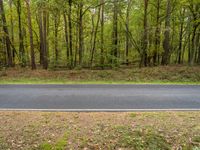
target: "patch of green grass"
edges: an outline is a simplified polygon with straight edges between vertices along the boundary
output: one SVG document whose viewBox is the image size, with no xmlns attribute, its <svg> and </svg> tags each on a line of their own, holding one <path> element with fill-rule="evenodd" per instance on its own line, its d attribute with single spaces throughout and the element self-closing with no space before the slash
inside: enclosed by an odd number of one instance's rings
<svg viewBox="0 0 200 150">
<path fill-rule="evenodd" d="M 66 133 L 63 138 L 59 139 L 55 144 L 51 144 L 47 142 L 46 142 L 42 144 L 41 143 L 40 150 L 65 150 L 67 145 L 68 135 L 68 133 Z"/>
<path fill-rule="evenodd" d="M 130 116 L 132 118 L 134 118 L 138 115 L 135 113 L 131 113 Z"/>
<path fill-rule="evenodd" d="M 130 127 L 124 126 L 118 126 L 120 127 L 116 127 L 116 132 L 120 137 L 118 143 L 118 147 L 127 148 L 137 150 L 170 150 L 171 148 L 169 142 L 168 144 L 164 137 L 160 135 L 149 129 L 143 130 L 135 130 Z"/>
<path fill-rule="evenodd" d="M 9 149 L 7 148 L 9 147 L 3 139 L 4 138 L 0 137 L 0 148 L 1 150 L 5 149 Z"/>
</svg>

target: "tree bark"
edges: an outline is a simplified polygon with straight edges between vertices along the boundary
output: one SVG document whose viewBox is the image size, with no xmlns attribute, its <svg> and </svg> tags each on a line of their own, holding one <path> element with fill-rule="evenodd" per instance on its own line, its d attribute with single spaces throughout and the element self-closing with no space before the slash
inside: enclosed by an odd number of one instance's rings
<svg viewBox="0 0 200 150">
<path fill-rule="evenodd" d="M 17 6 L 16 4 L 17 9 L 18 19 L 18 25 L 19 39 L 19 51 L 20 63 L 23 68 L 26 64 L 25 59 L 24 41 L 24 38 L 22 29 L 21 16 L 21 0 L 17 0 Z"/>
<path fill-rule="evenodd" d="M 163 46 L 164 50 L 162 58 L 162 65 L 167 65 L 169 64 L 170 56 L 170 48 L 171 50 L 170 41 L 170 28 L 171 12 L 171 0 L 167 0 L 166 16 L 165 25 L 165 30 L 164 37 Z"/>
<path fill-rule="evenodd" d="M 44 47 L 43 52 L 44 55 L 43 60 L 43 67 L 44 69 L 48 69 L 48 58 L 47 43 L 47 14 L 46 10 L 43 10 L 43 49 Z"/>
<path fill-rule="evenodd" d="M 104 0 L 101 0 L 101 5 L 102 3 L 101 8 L 101 33 L 100 37 L 101 45 L 100 47 L 101 51 L 100 62 L 102 70 L 104 67 Z"/>
<path fill-rule="evenodd" d="M 112 52 L 112 64 L 116 64 L 117 63 L 118 51 L 118 0 L 114 0 L 113 16 L 113 28 L 112 43 L 112 47 L 113 45 Z"/>
<path fill-rule="evenodd" d="M 72 69 L 73 65 L 73 46 L 72 48 L 73 44 L 72 27 L 72 21 L 71 17 L 72 11 L 72 0 L 68 0 L 69 8 L 68 18 L 68 22 L 69 26 L 68 24 L 69 28 L 69 52 L 71 65 L 70 66 Z"/>
<path fill-rule="evenodd" d="M 84 49 L 83 50 L 84 47 L 83 42 L 84 44 L 83 39 L 84 41 L 83 36 L 83 4 L 82 0 L 81 1 L 79 5 L 79 65 L 82 66 L 83 53 Z"/>
<path fill-rule="evenodd" d="M 127 5 L 126 16 L 126 48 L 125 52 L 126 58 L 126 64 L 129 65 L 129 47 L 130 43 L 129 34 L 129 27 L 130 13 L 131 4 L 131 0 L 128 0 L 127 3 L 128 7 Z"/>
<path fill-rule="evenodd" d="M 5 13 L 4 9 L 3 0 L 0 0 L 0 13 L 3 25 L 3 30 L 5 34 L 6 51 L 7 53 L 7 65 L 10 67 L 14 66 L 13 65 L 12 55 L 11 44 L 9 36 L 9 34 L 6 21 Z"/>
<path fill-rule="evenodd" d="M 147 67 L 147 56 L 148 40 L 148 22 L 147 17 L 148 13 L 147 15 L 148 8 L 148 4 L 149 0 L 144 0 L 144 31 L 143 35 L 142 50 L 142 54 L 140 67 L 145 66 L 143 67 Z"/>
<path fill-rule="evenodd" d="M 154 66 L 158 64 L 159 64 L 158 59 L 158 53 L 160 46 L 160 34 L 161 30 L 160 19 L 160 10 L 161 0 L 157 0 L 157 4 L 156 8 L 157 6 L 156 15 L 156 24 L 155 39 L 155 51 L 153 53 L 153 64 Z"/>
<path fill-rule="evenodd" d="M 98 14 L 97 21 L 94 33 L 94 37 L 93 41 L 92 52 L 91 57 L 90 64 L 91 68 L 93 64 L 93 60 L 96 47 L 96 42 L 98 29 L 99 25 L 101 12 L 101 8 L 99 8 Z"/>
<path fill-rule="evenodd" d="M 32 20 L 30 6 L 30 0 L 25 0 L 27 9 L 28 21 L 29 34 L 30 38 L 30 44 L 31 58 L 31 66 L 32 70 L 35 70 L 36 69 L 35 56 L 34 48 L 33 37 L 32 24 Z"/>
<path fill-rule="evenodd" d="M 68 32 L 67 21 L 66 12 L 63 12 L 64 25 L 65 35 L 66 48 L 67 60 L 67 64 L 69 64 L 70 60 L 69 62 L 70 56 L 69 47 L 69 43 Z"/>
<path fill-rule="evenodd" d="M 182 64 L 183 63 L 181 57 L 182 59 L 182 46 L 183 34 L 184 20 L 185 8 L 182 9 L 180 14 L 182 19 L 179 21 L 181 21 L 180 26 L 179 38 L 179 42 L 178 57 L 178 64 Z"/>
</svg>

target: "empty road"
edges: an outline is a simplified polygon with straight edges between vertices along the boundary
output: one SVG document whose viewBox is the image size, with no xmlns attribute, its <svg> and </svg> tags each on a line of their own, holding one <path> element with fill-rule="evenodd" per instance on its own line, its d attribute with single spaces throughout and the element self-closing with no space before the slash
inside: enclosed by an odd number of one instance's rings
<svg viewBox="0 0 200 150">
<path fill-rule="evenodd" d="M 177 110 L 200 110 L 200 86 L 196 85 L 130 85 L 0 85 L 0 110 L 32 110 L 67 111 L 113 111 L 150 110 L 164 110 L 168 109 Z"/>
</svg>

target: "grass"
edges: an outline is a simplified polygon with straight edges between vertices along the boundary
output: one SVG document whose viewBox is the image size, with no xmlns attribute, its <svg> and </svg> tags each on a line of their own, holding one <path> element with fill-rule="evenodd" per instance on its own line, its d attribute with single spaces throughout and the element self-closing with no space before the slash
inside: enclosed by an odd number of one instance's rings
<svg viewBox="0 0 200 150">
<path fill-rule="evenodd" d="M 46 150 L 65 150 L 67 145 L 68 134 L 67 132 L 64 136 L 57 141 L 55 142 L 57 143 L 51 144 L 48 142 L 46 142 L 40 145 L 39 148 L 39 149 Z"/>
<path fill-rule="evenodd" d="M 28 69 L 24 68 L 17 68 L 0 71 L 0 84 L 153 84 L 151 83 L 158 84 L 200 84 L 200 67 L 196 66 L 197 67 L 179 66 L 167 66 L 163 67 L 156 67 L 144 68 L 138 69 L 140 68 L 127 69 L 107 70 L 63 70 L 65 71 L 40 70 L 32 71 Z"/>
<path fill-rule="evenodd" d="M 0 112 L 0 149 L 15 149 L 22 150 L 26 149 L 35 150 L 45 150 L 80 149 L 108 149 L 153 150 L 175 150 L 179 149 L 188 150 L 200 150 L 200 112 L 148 112 L 126 113 L 74 113 L 54 112 L 50 113 L 44 112 Z"/>
</svg>

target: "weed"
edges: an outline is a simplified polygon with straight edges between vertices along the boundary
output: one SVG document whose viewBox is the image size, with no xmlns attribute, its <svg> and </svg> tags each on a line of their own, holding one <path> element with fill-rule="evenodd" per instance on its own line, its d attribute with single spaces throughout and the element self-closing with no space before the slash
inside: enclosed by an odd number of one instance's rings
<svg viewBox="0 0 200 150">
<path fill-rule="evenodd" d="M 116 128 L 116 131 L 120 136 L 118 143 L 118 147 L 131 148 L 129 149 L 140 150 L 150 150 L 154 149 L 159 150 L 168 150 L 170 149 L 170 145 L 167 142 L 164 137 L 150 130 L 143 131 L 141 130 L 134 130 L 130 127 L 122 126 Z"/>
<path fill-rule="evenodd" d="M 51 144 L 47 142 L 46 142 L 42 144 L 41 143 L 40 149 L 43 150 L 65 150 L 67 145 L 68 135 L 68 133 L 66 133 L 63 138 L 59 139 L 55 144 Z"/>
</svg>

